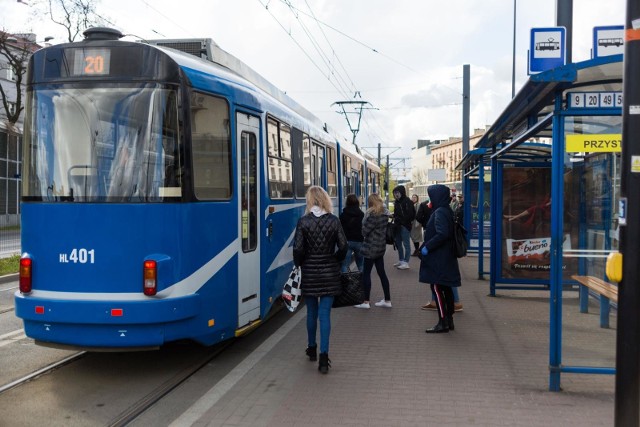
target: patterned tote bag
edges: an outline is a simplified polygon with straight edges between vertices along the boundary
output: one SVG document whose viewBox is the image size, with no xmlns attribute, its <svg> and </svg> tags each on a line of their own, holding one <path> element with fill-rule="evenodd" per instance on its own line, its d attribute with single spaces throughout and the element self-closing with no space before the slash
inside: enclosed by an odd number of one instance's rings
<svg viewBox="0 0 640 427">
<path fill-rule="evenodd" d="M 282 299 L 287 309 L 291 312 L 295 312 L 302 298 L 302 295 L 300 287 L 301 281 L 301 268 L 294 266 L 283 288 L 282 293 Z"/>
</svg>

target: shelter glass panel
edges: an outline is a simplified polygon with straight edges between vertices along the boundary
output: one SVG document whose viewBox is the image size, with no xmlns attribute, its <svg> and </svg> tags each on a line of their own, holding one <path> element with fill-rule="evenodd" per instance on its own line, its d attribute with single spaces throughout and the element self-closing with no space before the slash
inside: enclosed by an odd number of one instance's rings
<svg viewBox="0 0 640 427">
<path fill-rule="evenodd" d="M 565 228 L 570 227 L 575 230 L 572 249 L 567 251 L 563 249 L 563 257 L 577 259 L 576 267 L 571 273 L 583 276 L 593 276 L 603 280 L 608 280 L 605 273 L 606 256 L 619 247 L 619 231 L 616 207 L 620 196 L 620 148 L 622 119 L 618 116 L 579 116 L 565 118 L 565 145 L 567 153 L 565 165 L 566 174 L 574 177 L 571 188 L 565 188 L 565 199 L 572 201 L 572 209 L 569 215 L 565 215 Z M 580 148 L 575 145 L 575 141 L 582 141 L 584 151 L 574 151 Z"/>
</svg>

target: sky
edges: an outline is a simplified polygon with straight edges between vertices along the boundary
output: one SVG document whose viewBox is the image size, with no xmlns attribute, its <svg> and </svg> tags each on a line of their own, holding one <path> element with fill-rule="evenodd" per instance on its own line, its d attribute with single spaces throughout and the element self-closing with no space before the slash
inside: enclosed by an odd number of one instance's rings
<svg viewBox="0 0 640 427">
<path fill-rule="evenodd" d="M 129 36 L 128 40 L 167 38 L 211 38 L 223 49 L 240 59 L 317 116 L 344 138 L 352 140 L 353 134 L 335 101 L 366 101 L 356 141 L 360 147 L 376 155 L 378 143 L 382 144 L 382 155 L 408 158 L 418 139 L 436 140 L 462 136 L 462 85 L 463 65 L 470 65 L 470 131 L 490 125 L 511 101 L 514 27 L 514 6 L 516 2 L 515 25 L 515 93 L 527 82 L 527 60 L 531 28 L 555 27 L 555 0 L 183 0 L 97 0 L 97 8 L 110 24 Z M 624 25 L 626 0 L 573 0 L 573 63 L 590 59 L 594 26 Z M 35 32 L 39 41 L 52 35 L 54 44 L 66 41 L 63 29 L 47 21 L 33 20 L 32 13 L 38 0 L 0 0 L 0 29 L 10 32 Z M 355 128 L 358 116 L 350 112 L 348 116 Z"/>
</svg>

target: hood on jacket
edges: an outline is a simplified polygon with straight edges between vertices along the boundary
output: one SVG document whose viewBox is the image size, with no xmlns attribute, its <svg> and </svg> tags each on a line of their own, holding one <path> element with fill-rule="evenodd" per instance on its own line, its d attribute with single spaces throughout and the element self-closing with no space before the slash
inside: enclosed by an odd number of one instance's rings
<svg viewBox="0 0 640 427">
<path fill-rule="evenodd" d="M 440 207 L 449 206 L 451 200 L 450 191 L 449 187 L 441 184 L 436 184 L 428 187 L 427 192 L 431 203 L 434 210 Z"/>
<path fill-rule="evenodd" d="M 404 197 L 406 197 L 406 190 L 404 186 L 403 185 L 399 185 L 394 188 L 392 192 L 393 193 L 399 192 L 400 193 L 400 197 L 396 199 L 398 200 Z M 395 193 L 394 196 L 395 198 Z"/>
</svg>

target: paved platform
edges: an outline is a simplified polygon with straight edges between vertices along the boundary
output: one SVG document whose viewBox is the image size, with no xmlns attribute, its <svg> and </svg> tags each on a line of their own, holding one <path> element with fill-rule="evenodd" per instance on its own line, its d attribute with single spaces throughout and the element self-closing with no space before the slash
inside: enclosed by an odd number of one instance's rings
<svg viewBox="0 0 640 427">
<path fill-rule="evenodd" d="M 317 372 L 317 363 L 309 362 L 303 353 L 306 346 L 305 308 L 295 314 L 270 338 L 175 420 L 171 425 L 224 426 L 463 426 L 613 426 L 614 406 L 614 376 L 608 375 L 562 374 L 562 392 L 548 392 L 549 304 L 547 291 L 500 291 L 497 297 L 489 297 L 489 280 L 477 280 L 477 257 L 471 256 L 460 260 L 463 283 L 460 292 L 465 311 L 455 314 L 456 331 L 446 334 L 427 334 L 423 331 L 437 322 L 437 312 L 419 310 L 430 298 L 428 286 L 417 281 L 419 259 L 412 257 L 409 270 L 400 271 L 392 267 L 397 252 L 388 251 L 385 261 L 390 280 L 393 308 L 356 309 L 351 307 L 333 310 L 330 355 L 332 368 L 327 376 Z M 563 361 L 564 365 L 615 366 L 615 329 L 600 329 L 598 312 L 594 303 L 589 314 L 579 313 L 577 293 L 565 293 L 563 315 Z M 374 270 L 372 301 L 382 298 L 381 287 Z M 614 312 L 610 325 L 617 325 Z"/>
</svg>

